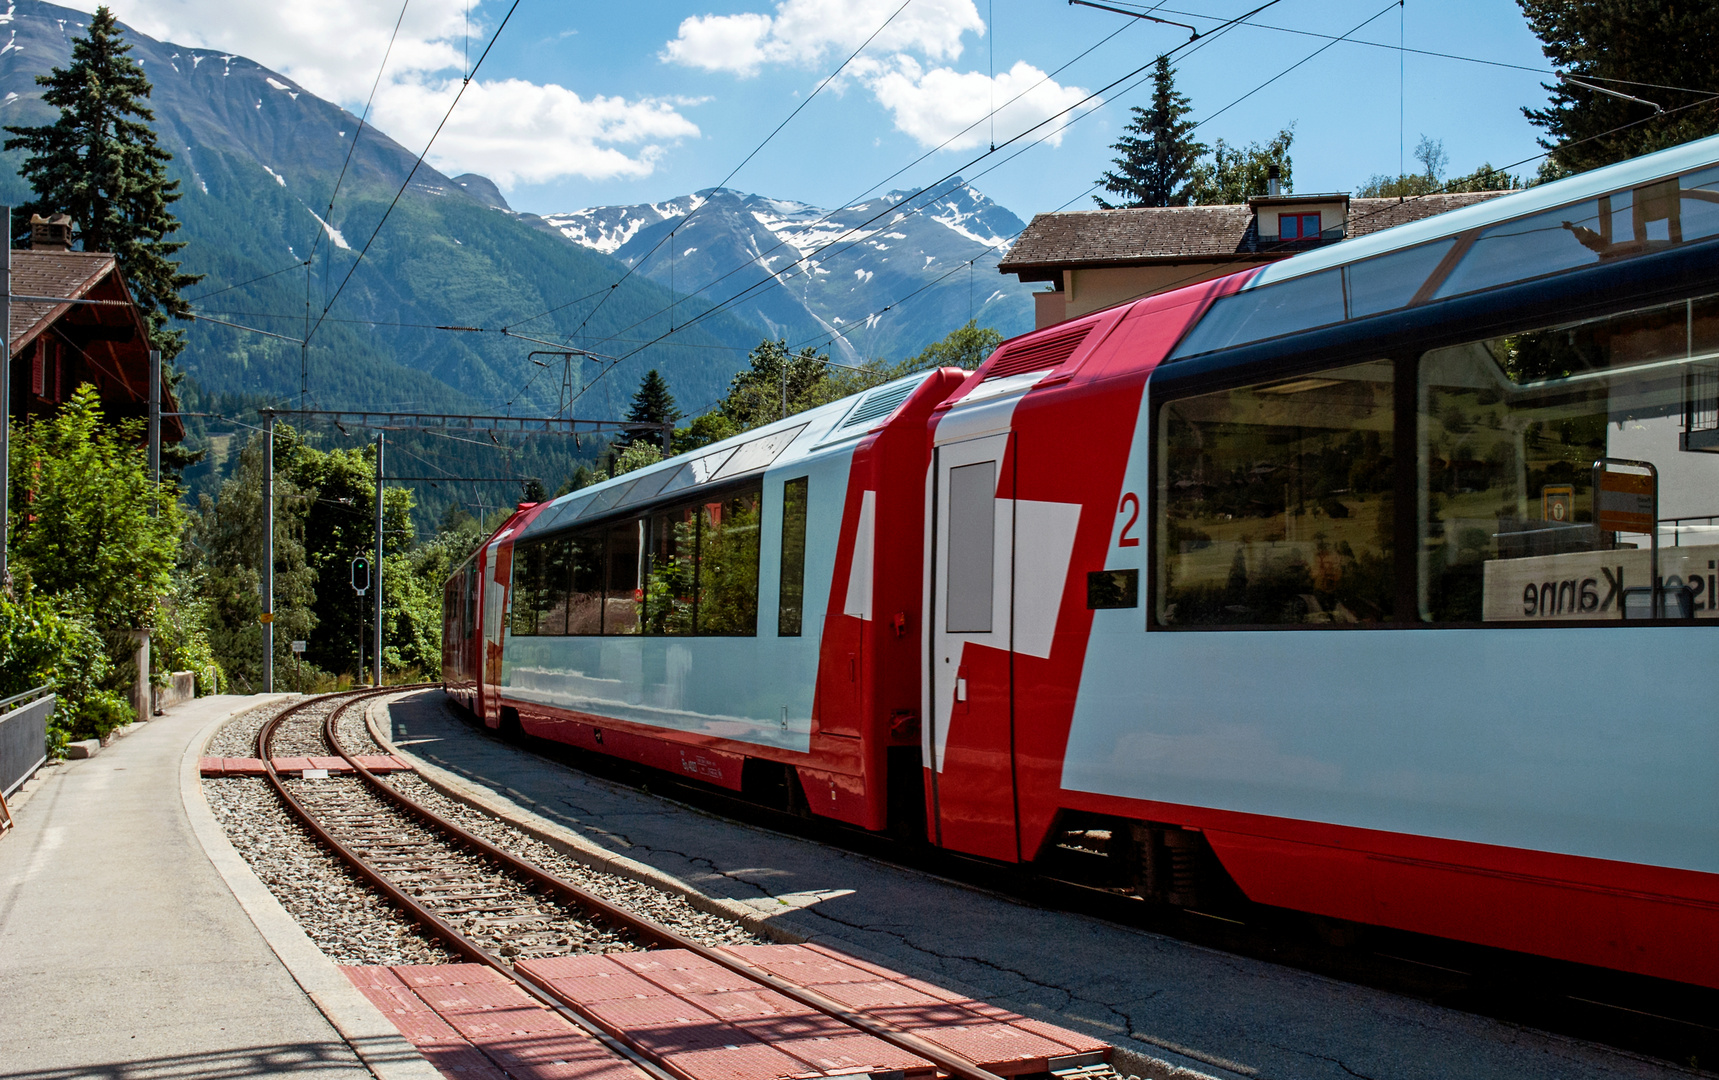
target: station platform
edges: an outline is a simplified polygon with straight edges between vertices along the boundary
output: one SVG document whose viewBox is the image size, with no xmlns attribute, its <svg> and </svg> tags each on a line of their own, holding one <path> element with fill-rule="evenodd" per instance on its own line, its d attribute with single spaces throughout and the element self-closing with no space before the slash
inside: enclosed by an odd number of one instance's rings
<svg viewBox="0 0 1719 1080">
<path fill-rule="evenodd" d="M 232 1078 L 282 1073 L 311 1080 L 381 1076 L 427 1080 L 437 1075 L 298 930 L 225 839 L 202 797 L 195 753 L 225 718 L 274 699 L 217 695 L 187 702 L 142 725 L 92 758 L 51 766 L 16 812 L 17 827 L 0 838 L 0 1076 L 33 1080 L 90 1077 L 138 1080 L 214 1076 Z"/>
</svg>

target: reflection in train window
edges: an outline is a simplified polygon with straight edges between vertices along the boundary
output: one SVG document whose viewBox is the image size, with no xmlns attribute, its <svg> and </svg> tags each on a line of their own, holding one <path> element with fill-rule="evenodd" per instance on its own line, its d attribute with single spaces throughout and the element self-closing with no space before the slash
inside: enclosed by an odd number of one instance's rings
<svg viewBox="0 0 1719 1080">
<path fill-rule="evenodd" d="M 1384 621 L 1393 615 L 1393 365 L 1379 360 L 1302 377 L 1171 401 L 1163 406 L 1160 432 L 1157 619 L 1165 625 L 1333 624 Z"/>
<path fill-rule="evenodd" d="M 801 636 L 802 624 L 807 516 L 808 477 L 787 480 L 784 485 L 779 588 L 778 636 Z"/>
<path fill-rule="evenodd" d="M 603 635 L 624 635 L 639 633 L 640 579 L 639 563 L 641 522 L 635 518 L 609 526 L 605 539 L 605 582 L 602 627 Z"/>
<path fill-rule="evenodd" d="M 658 512 L 648 520 L 647 584 L 645 590 L 643 632 L 650 635 L 684 636 L 756 635 L 761 485 L 738 492 Z"/>
<path fill-rule="evenodd" d="M 1714 563 L 1719 561 L 1719 456 L 1694 452 L 1719 446 L 1719 367 L 1719 302 L 1703 299 L 1436 350 L 1421 357 L 1419 422 L 1420 618 L 1433 622 L 1554 622 L 1623 618 L 1637 588 L 1651 604 L 1651 535 L 1598 530 L 1593 513 L 1594 463 L 1603 458 L 1650 462 L 1657 472 L 1661 585 L 1675 593 L 1670 611 L 1692 608 L 1696 618 L 1719 615 L 1713 596 Z M 1620 464 L 1615 468 L 1645 476 L 1645 470 Z"/>
</svg>

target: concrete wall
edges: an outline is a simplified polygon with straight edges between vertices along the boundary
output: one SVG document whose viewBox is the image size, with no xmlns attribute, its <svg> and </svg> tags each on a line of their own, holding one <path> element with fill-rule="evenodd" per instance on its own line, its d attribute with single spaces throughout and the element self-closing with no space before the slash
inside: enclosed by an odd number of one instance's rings
<svg viewBox="0 0 1719 1080">
<path fill-rule="evenodd" d="M 158 712 L 192 699 L 195 695 L 195 673 L 187 671 L 171 673 L 169 685 L 164 687 L 160 686 L 154 687 L 154 709 Z"/>
</svg>

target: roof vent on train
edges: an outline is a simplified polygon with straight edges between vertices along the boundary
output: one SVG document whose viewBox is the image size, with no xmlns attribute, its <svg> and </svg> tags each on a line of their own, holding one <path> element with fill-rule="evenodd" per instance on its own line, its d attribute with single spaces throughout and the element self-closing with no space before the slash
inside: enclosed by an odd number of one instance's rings
<svg viewBox="0 0 1719 1080">
<path fill-rule="evenodd" d="M 1034 339 L 1030 338 L 1005 347 L 992 357 L 985 375 L 985 381 L 1056 367 L 1069 359 L 1095 325 L 1091 322 Z"/>
<path fill-rule="evenodd" d="M 924 379 L 908 380 L 874 389 L 865 394 L 854 406 L 838 427 L 838 431 L 868 424 L 891 414 L 923 383 Z"/>
</svg>

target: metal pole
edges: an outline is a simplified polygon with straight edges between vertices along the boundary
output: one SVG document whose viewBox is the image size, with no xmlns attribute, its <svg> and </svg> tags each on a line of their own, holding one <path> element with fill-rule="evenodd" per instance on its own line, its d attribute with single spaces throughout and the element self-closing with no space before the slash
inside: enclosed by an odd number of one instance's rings
<svg viewBox="0 0 1719 1080">
<path fill-rule="evenodd" d="M 275 417 L 271 414 L 268 419 L 265 449 L 265 524 L 263 580 L 263 600 L 265 619 L 263 626 L 263 693 L 273 693 L 274 599 L 274 449 Z"/>
<path fill-rule="evenodd" d="M 383 631 L 382 621 L 383 611 L 384 506 L 384 463 L 385 433 L 379 431 L 377 435 L 376 474 L 376 486 L 374 579 L 376 592 L 374 604 L 374 645 L 373 652 L 374 686 L 380 687 L 382 683 Z"/>
<path fill-rule="evenodd" d="M 161 355 L 158 350 L 150 349 L 149 355 L 148 464 L 154 488 L 151 516 L 158 516 L 161 473 Z"/>
<path fill-rule="evenodd" d="M 0 206 L 0 216 L 4 216 L 5 256 L 0 262 L 0 325 L 3 329 L 7 347 L 0 351 L 4 353 L 4 362 L 0 364 L 0 587 L 10 590 L 11 580 L 8 564 L 9 522 L 9 446 L 11 359 L 10 339 L 11 295 L 10 272 L 11 226 L 11 206 Z"/>
</svg>

